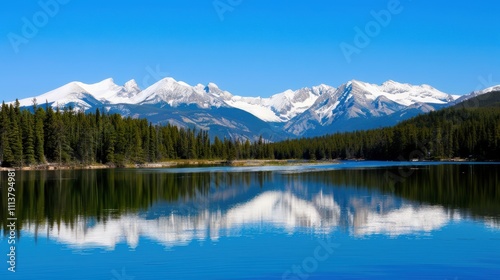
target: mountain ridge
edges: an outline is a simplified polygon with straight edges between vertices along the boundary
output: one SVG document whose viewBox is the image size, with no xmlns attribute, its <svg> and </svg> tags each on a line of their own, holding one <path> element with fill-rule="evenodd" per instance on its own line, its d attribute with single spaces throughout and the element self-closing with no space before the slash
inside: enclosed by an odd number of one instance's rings
<svg viewBox="0 0 500 280">
<path fill-rule="evenodd" d="M 191 85 L 167 76 L 144 89 L 140 88 L 134 79 L 130 80 L 120 87 L 110 78 L 91 84 L 74 81 L 41 95 L 34 97 L 39 102 L 46 102 L 53 107 L 71 107 L 86 111 L 98 109 L 119 113 L 124 116 L 145 117 L 155 123 L 163 123 L 168 119 L 182 127 L 197 127 L 210 130 L 216 125 L 224 127 L 221 131 L 234 137 L 255 139 L 264 134 L 274 135 L 270 141 L 289 138 L 321 135 L 327 133 L 364 129 L 393 125 L 400 121 L 419 114 L 450 106 L 470 96 L 477 96 L 499 88 L 497 86 L 463 96 L 444 93 L 427 84 L 415 85 L 389 80 L 379 85 L 367 83 L 353 79 L 337 87 L 330 86 L 325 84 L 293 90 L 289 89 L 266 98 L 260 97 L 246 97 L 233 94 L 220 88 L 214 83 Z M 19 100 L 21 106 L 27 107 L 33 104 L 33 97 Z M 222 115 L 216 111 L 221 108 L 226 108 Z M 148 110 L 140 110 L 138 106 L 146 106 Z M 240 116 L 237 120 L 233 120 L 233 116 Z M 240 128 L 231 132 L 236 127 Z"/>
</svg>

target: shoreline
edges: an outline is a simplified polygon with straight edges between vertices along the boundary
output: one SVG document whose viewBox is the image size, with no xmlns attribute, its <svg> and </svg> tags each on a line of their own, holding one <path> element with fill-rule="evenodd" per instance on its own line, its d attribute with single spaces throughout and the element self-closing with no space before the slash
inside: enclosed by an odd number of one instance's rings
<svg viewBox="0 0 500 280">
<path fill-rule="evenodd" d="M 312 160 L 290 159 L 283 160 L 263 159 L 250 159 L 234 160 L 230 161 L 226 160 L 219 160 L 215 159 L 211 160 L 206 159 L 196 160 L 181 160 L 183 159 L 160 162 L 136 164 L 127 164 L 123 166 L 110 165 L 94 163 L 85 165 L 76 163 L 72 164 L 64 164 L 60 165 L 55 163 L 49 163 L 41 165 L 36 165 L 20 167 L 0 167 L 0 171 L 16 170 L 21 171 L 50 170 L 86 170 L 123 168 L 128 169 L 155 168 L 171 168 L 194 167 L 220 166 L 243 167 L 270 166 L 288 166 L 311 165 L 338 164 L 342 161 L 370 161 L 372 160 L 358 159 L 348 159 L 342 160 L 338 159 L 328 160 Z M 473 160 L 461 158 L 451 158 L 449 159 L 414 161 L 406 161 L 410 163 L 415 162 L 475 162 L 478 160 Z M 402 161 L 393 161 L 397 163 Z M 390 161 L 388 160 L 379 160 L 382 161 Z"/>
<path fill-rule="evenodd" d="M 46 170 L 62 170 L 109 169 L 120 168 L 129 169 L 152 168 L 170 168 L 189 167 L 212 166 L 253 167 L 251 166 L 277 166 L 310 165 L 331 164 L 340 163 L 340 160 L 297 160 L 293 159 L 287 160 L 269 160 L 265 159 L 261 160 L 253 159 L 247 160 L 234 160 L 230 161 L 224 160 L 176 160 L 152 163 L 134 164 L 127 164 L 123 166 L 110 165 L 94 163 L 86 165 L 80 164 L 62 164 L 62 165 L 50 163 L 41 165 L 37 165 L 20 167 L 0 167 L 0 171 L 17 170 L 23 171 Z"/>
</svg>

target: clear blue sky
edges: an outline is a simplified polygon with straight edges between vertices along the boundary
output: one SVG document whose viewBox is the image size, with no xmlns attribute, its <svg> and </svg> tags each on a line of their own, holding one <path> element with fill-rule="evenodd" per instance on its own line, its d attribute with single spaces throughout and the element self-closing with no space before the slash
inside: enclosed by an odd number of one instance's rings
<svg viewBox="0 0 500 280">
<path fill-rule="evenodd" d="M 500 23 L 498 16 L 500 5 L 498 1 L 483 1 L 399 0 L 400 6 L 387 23 L 370 24 L 374 19 L 372 11 L 388 10 L 388 4 L 393 0 L 355 0 L 343 1 L 321 0 L 300 1 L 238 0 L 155 0 L 129 1 L 61 0 L 55 13 L 45 11 L 36 1 L 21 0 L 4 2 L 0 14 L 0 82 L 1 86 L 0 99 L 9 100 L 38 95 L 74 80 L 92 83 L 111 77 L 120 85 L 133 78 L 142 86 L 150 84 L 160 77 L 148 73 L 157 69 L 164 75 L 192 84 L 213 82 L 234 94 L 250 96 L 268 96 L 290 88 L 295 89 L 322 83 L 337 86 L 351 79 L 355 79 L 378 84 L 390 79 L 415 84 L 427 83 L 447 93 L 462 94 L 493 83 L 500 84 Z M 355 44 L 356 28 L 372 28 L 368 44 Z M 351 54 L 349 63 L 340 46 L 343 42 L 357 48 L 359 52 Z M 26 20 L 35 26 L 35 31 L 26 28 Z M 231 10 L 224 11 L 221 3 L 231 6 Z M 214 2 L 220 5 L 219 13 L 214 7 Z M 48 3 L 58 0 L 40 0 Z"/>
</svg>

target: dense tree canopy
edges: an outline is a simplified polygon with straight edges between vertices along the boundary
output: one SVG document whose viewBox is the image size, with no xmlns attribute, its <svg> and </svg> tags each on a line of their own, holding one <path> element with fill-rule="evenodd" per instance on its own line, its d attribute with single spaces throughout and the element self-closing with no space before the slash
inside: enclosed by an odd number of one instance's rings
<svg viewBox="0 0 500 280">
<path fill-rule="evenodd" d="M 278 159 L 293 158 L 316 159 L 354 158 L 360 158 L 378 160 L 409 160 L 444 159 L 457 157 L 464 158 L 471 158 L 485 160 L 500 160 L 500 108 L 492 108 L 458 109 L 449 108 L 418 116 L 403 122 L 393 127 L 336 134 L 319 137 L 286 141 L 270 144 L 270 149 L 274 151 L 274 156 Z"/>
</svg>

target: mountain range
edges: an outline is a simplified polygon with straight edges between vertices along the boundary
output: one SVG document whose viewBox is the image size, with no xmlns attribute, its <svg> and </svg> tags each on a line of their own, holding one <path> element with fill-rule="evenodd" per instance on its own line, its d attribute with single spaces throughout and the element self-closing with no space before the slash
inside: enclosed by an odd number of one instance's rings
<svg viewBox="0 0 500 280">
<path fill-rule="evenodd" d="M 46 103 L 53 107 L 69 107 L 90 112 L 98 109 L 135 118 L 146 118 L 153 123 L 160 124 L 170 123 L 182 127 L 192 127 L 208 130 L 212 136 L 226 137 L 255 140 L 261 136 L 267 141 L 275 141 L 291 138 L 316 136 L 332 133 L 390 126 L 413 116 L 453 105 L 466 99 L 500 89 L 498 86 L 461 96 L 444 93 L 428 85 L 413 85 L 391 81 L 378 85 L 352 80 L 336 87 L 323 84 L 309 88 L 307 87 L 296 90 L 287 90 L 267 98 L 238 96 L 221 89 L 214 83 L 192 85 L 167 77 L 144 89 L 140 88 L 133 79 L 120 86 L 110 78 L 94 84 L 87 84 L 80 82 L 71 82 L 39 96 L 19 100 L 21 107 L 31 108 L 35 97 L 38 104 Z"/>
</svg>

